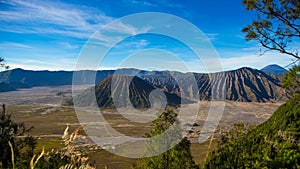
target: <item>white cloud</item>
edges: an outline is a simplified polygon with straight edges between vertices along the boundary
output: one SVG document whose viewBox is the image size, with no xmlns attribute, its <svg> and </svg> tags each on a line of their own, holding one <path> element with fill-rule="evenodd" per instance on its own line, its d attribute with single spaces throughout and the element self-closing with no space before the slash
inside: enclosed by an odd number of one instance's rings
<svg viewBox="0 0 300 169">
<path fill-rule="evenodd" d="M 153 7 L 158 7 L 158 5 L 156 4 L 151 3 L 147 1 L 136 0 L 132 0 L 131 3 L 141 5 Z"/>
<path fill-rule="evenodd" d="M 126 24 L 118 20 L 116 20 L 111 24 L 107 25 L 104 29 L 107 31 L 119 33 L 122 33 L 131 35 L 135 35 L 141 33 L 147 32 L 150 28 L 146 27 L 148 28 L 141 28 L 143 29 L 136 28 L 133 26 L 129 24 Z"/>
<path fill-rule="evenodd" d="M 9 7 L 5 10 L 0 11 L 0 22 L 5 23 L 0 29 L 4 31 L 20 33 L 44 33 L 59 34 L 67 36 L 71 36 L 81 38 L 85 38 L 89 37 L 92 33 L 98 29 L 103 25 L 111 21 L 113 19 L 105 15 L 99 11 L 93 8 L 80 7 L 73 5 L 60 2 L 44 1 L 11 0 L 4 0 L 0 2 Z"/>
<path fill-rule="evenodd" d="M 123 23 L 121 18 L 121 20 L 116 20 L 105 26 L 101 28 L 101 30 L 96 32 L 93 36 L 91 36 L 89 40 L 90 40 L 89 45 L 97 47 L 97 45 L 102 45 L 107 47 L 111 47 L 116 43 L 120 42 L 128 37 L 133 36 L 138 34 L 147 33 L 151 28 L 150 26 L 136 27 L 130 24 Z"/>
<path fill-rule="evenodd" d="M 20 43 L 10 42 L 3 42 L 1 43 L 0 44 L 0 48 L 14 47 L 15 48 L 26 48 L 30 49 L 34 47 Z"/>
<path fill-rule="evenodd" d="M 147 40 L 143 39 L 136 41 L 126 41 L 123 43 L 122 43 L 119 45 L 114 46 L 114 48 L 122 49 L 124 50 L 124 48 L 128 50 L 123 51 L 120 52 L 124 53 L 128 53 L 128 51 L 132 51 L 142 49 L 146 47 L 146 46 L 150 44 L 151 43 Z"/>
<path fill-rule="evenodd" d="M 69 49 L 76 49 L 80 46 L 71 44 L 68 42 L 60 42 L 58 43 L 64 47 L 64 48 Z"/>
<path fill-rule="evenodd" d="M 55 61 L 45 61 L 34 59 L 10 59 L 8 58 L 7 60 L 8 64 L 10 67 L 10 69 L 20 68 L 28 70 L 69 70 L 69 71 L 74 70 L 75 64 L 76 61 L 72 59 L 58 59 Z"/>
<path fill-rule="evenodd" d="M 155 3 L 152 2 L 148 0 L 132 0 L 131 3 L 134 4 L 147 6 L 152 7 L 168 8 L 172 8 L 181 9 L 183 8 L 183 6 L 177 3 L 172 2 L 174 1 L 166 0 L 154 1 Z"/>
<path fill-rule="evenodd" d="M 142 58 L 136 57 L 129 59 L 124 63 L 120 65 L 116 65 L 112 63 L 108 65 L 105 64 L 100 66 L 99 69 L 104 70 L 109 70 L 121 68 L 130 68 L 130 67 L 147 70 L 174 70 L 179 71 L 186 72 L 187 70 L 195 72 L 207 73 L 207 70 L 199 60 L 186 61 L 182 61 L 173 58 L 169 58 L 164 55 L 164 57 L 159 57 L 158 55 L 146 57 L 145 58 L 144 54 Z M 277 64 L 283 67 L 291 63 L 291 57 L 275 53 L 271 53 L 263 56 L 253 55 L 243 55 L 239 57 L 220 58 L 219 60 L 222 66 L 223 67 L 219 67 L 215 62 L 217 60 L 211 59 L 206 61 L 207 65 L 205 65 L 211 72 L 215 72 L 231 70 L 237 69 L 243 67 L 249 67 L 259 69 L 271 64 Z M 32 70 L 74 70 L 76 62 L 76 59 L 57 59 L 54 61 L 48 61 L 33 59 L 9 59 L 8 57 L 7 61 L 12 69 L 15 68 L 20 68 Z M 85 69 L 89 69 L 88 67 Z"/>
<path fill-rule="evenodd" d="M 139 67 L 137 68 L 142 68 L 147 69 L 147 63 L 152 63 L 149 65 L 166 65 L 161 67 L 157 70 L 164 70 L 166 69 L 171 70 L 175 70 L 184 72 L 188 71 L 206 73 L 210 72 L 210 73 L 223 71 L 234 70 L 243 67 L 249 67 L 257 69 L 260 69 L 268 65 L 273 64 L 277 64 L 283 67 L 287 66 L 288 64 L 292 62 L 292 58 L 289 56 L 283 55 L 275 52 L 271 52 L 262 56 L 252 54 L 248 54 L 242 53 L 238 56 L 231 57 L 225 58 L 210 58 L 206 57 L 201 59 L 206 59 L 203 63 L 198 59 L 189 60 L 189 61 L 170 59 L 165 58 L 161 60 L 159 56 L 158 59 L 154 60 L 149 59 L 145 57 L 143 58 L 143 62 L 139 61 Z M 204 62 L 206 63 L 204 66 Z"/>
<path fill-rule="evenodd" d="M 260 69 L 270 64 L 277 64 L 281 66 L 285 66 L 292 62 L 292 57 L 274 52 L 271 52 L 261 56 L 253 54 L 251 55 L 242 55 L 241 57 L 223 58 L 221 59 L 223 66 L 225 69 L 229 69 L 235 67 L 235 68 L 240 67 L 247 66 L 255 68 Z"/>
<path fill-rule="evenodd" d="M 47 1 L 21 0 L 4 0 L 0 2 L 8 7 L 4 10 L 0 11 L 0 23 L 1 25 L 0 30 L 10 32 L 30 34 L 58 34 L 63 36 L 67 36 L 86 39 L 90 37 L 95 32 L 114 19 L 106 15 L 97 9 L 89 7 L 78 6 L 55 1 L 56 2 L 45 0 Z M 119 21 L 114 21 L 113 27 L 106 26 L 105 29 L 111 32 L 128 34 L 130 35 L 134 35 L 148 31 L 151 27 L 137 28 Z M 109 41 L 109 36 L 98 36 L 102 40 Z"/>
<path fill-rule="evenodd" d="M 209 67 L 209 70 L 213 71 L 211 72 L 215 72 L 231 70 L 237 69 L 243 67 L 249 67 L 259 69 L 271 64 L 277 64 L 283 67 L 287 66 L 288 64 L 292 62 L 292 57 L 285 55 L 279 54 L 275 52 L 271 52 L 262 56 L 255 54 L 235 53 L 235 56 L 231 57 L 223 58 L 219 58 L 219 62 L 221 63 L 222 67 L 219 67 L 218 64 L 215 64 L 215 60 L 211 59 L 206 61 L 207 64 L 204 66 Z M 199 61 L 191 61 L 186 63 L 189 65 L 192 70 L 192 71 L 201 72 L 207 72 L 201 64 L 199 64 Z"/>
<path fill-rule="evenodd" d="M 220 34 L 217 33 L 207 33 L 205 34 L 210 41 L 212 41 L 216 40 L 218 35 Z"/>
</svg>

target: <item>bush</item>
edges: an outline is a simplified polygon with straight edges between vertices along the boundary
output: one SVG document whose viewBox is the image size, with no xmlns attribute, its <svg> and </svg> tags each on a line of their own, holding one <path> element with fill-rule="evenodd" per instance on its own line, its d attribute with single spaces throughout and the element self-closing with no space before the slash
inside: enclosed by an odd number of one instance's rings
<svg viewBox="0 0 300 169">
<path fill-rule="evenodd" d="M 36 139 L 30 136 L 24 136 L 25 132 L 26 132 L 30 129 L 26 129 L 24 124 L 22 123 L 14 123 L 11 119 L 11 114 L 6 113 L 6 109 L 5 105 L 2 105 L 2 112 L 0 116 L 0 152 L 1 150 L 0 157 L 0 161 L 2 168 L 12 168 L 12 152 L 17 162 L 16 167 L 20 168 L 24 168 L 24 165 L 29 167 L 29 162 L 34 153 L 34 151 L 36 144 Z M 11 148 L 9 144 L 9 142 L 11 144 Z M 12 151 L 11 149 L 12 146 Z"/>
<path fill-rule="evenodd" d="M 44 150 L 39 154 L 34 154 L 35 148 L 37 143 L 36 139 L 31 136 L 24 136 L 24 134 L 32 128 L 26 129 L 24 123 L 14 123 L 11 119 L 11 115 L 6 113 L 6 109 L 5 105 L 2 105 L 2 112 L 0 116 L 0 168 L 4 168 L 31 169 L 37 168 L 44 169 L 53 169 L 58 168 L 62 169 L 66 168 L 71 169 L 93 169 L 89 163 L 87 157 L 80 150 L 74 141 L 79 137 L 83 140 L 83 137 L 78 135 L 80 130 L 80 129 L 75 130 L 72 134 L 69 135 L 67 127 L 64 133 L 63 138 L 66 147 L 56 151 L 44 152 Z"/>
</svg>

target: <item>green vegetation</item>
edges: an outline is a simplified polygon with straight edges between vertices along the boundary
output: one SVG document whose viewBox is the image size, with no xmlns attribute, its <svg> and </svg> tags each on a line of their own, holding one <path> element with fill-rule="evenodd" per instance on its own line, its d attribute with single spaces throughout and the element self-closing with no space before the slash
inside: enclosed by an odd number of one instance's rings
<svg viewBox="0 0 300 169">
<path fill-rule="evenodd" d="M 278 51 L 281 53 L 289 55 L 297 59 L 300 59 L 298 48 L 297 44 L 292 44 L 293 41 L 299 40 L 300 34 L 299 22 L 300 22 L 300 0 L 243 0 L 243 4 L 245 5 L 247 10 L 255 11 L 256 15 L 256 18 L 254 22 L 243 29 L 242 31 L 246 33 L 246 40 L 255 40 L 259 42 L 263 47 L 267 49 L 265 52 L 270 51 Z"/>
<path fill-rule="evenodd" d="M 66 129 L 62 138 L 64 143 L 63 148 L 52 151 L 45 152 L 43 147 L 41 152 L 36 153 L 38 150 L 36 149 L 37 141 L 36 139 L 30 136 L 24 136 L 25 133 L 29 131 L 29 129 L 26 129 L 24 123 L 16 123 L 11 120 L 11 115 L 6 113 L 6 108 L 4 104 L 2 107 L 2 112 L 0 116 L 0 148 L 1 152 L 0 157 L 0 168 L 26 169 L 29 168 L 33 169 L 36 168 L 48 169 L 59 168 L 67 168 L 71 169 L 76 168 L 92 168 L 89 163 L 89 158 L 81 150 L 83 149 L 78 149 L 75 140 L 79 137 L 81 139 L 85 138 L 78 135 L 79 133 L 79 129 L 75 130 L 70 136 L 68 133 L 68 128 Z"/>
<path fill-rule="evenodd" d="M 298 93 L 300 93 L 300 65 L 296 66 L 296 64 L 294 67 L 290 69 L 290 71 L 284 74 L 283 79 L 283 80 L 282 84 L 284 88 L 288 89 L 291 93 L 292 95 Z"/>
<path fill-rule="evenodd" d="M 177 116 L 173 111 L 169 109 L 161 113 L 157 119 L 153 121 L 151 131 L 147 135 L 147 137 L 153 137 L 159 135 L 163 133 L 163 137 L 149 141 L 148 144 L 147 152 L 159 152 L 161 146 L 166 146 L 162 149 L 168 149 L 167 151 L 160 154 L 156 156 L 141 159 L 133 165 L 133 168 L 150 169 L 183 169 L 181 168 L 189 169 L 198 168 L 193 159 L 190 150 L 191 143 L 186 138 L 182 139 L 178 144 L 174 145 L 177 139 L 181 139 L 181 131 L 178 125 L 178 121 L 176 120 Z M 175 146 L 169 149 L 172 145 Z"/>
<path fill-rule="evenodd" d="M 31 158 L 33 156 L 36 143 L 36 140 L 32 137 L 28 136 L 22 137 L 27 130 L 28 132 L 28 128 L 26 131 L 25 125 L 22 123 L 14 123 L 11 119 L 11 115 L 6 112 L 6 108 L 5 105 L 2 105 L 2 112 L 0 116 L 0 148 L 1 152 L 0 157 L 0 168 L 12 168 L 13 164 L 16 168 L 20 168 L 25 165 L 28 166 Z M 16 160 L 14 164 L 12 160 L 12 159 Z M 21 136 L 18 139 L 17 136 Z"/>
<path fill-rule="evenodd" d="M 287 168 L 291 169 L 300 167 L 300 100 L 300 95 L 298 94 L 283 105 L 272 115 L 270 119 L 256 128 L 252 128 L 245 130 L 245 126 L 241 124 L 236 125 L 235 129 L 223 136 L 221 145 L 215 150 L 210 153 L 203 166 L 205 168 Z M 245 131 L 242 134 L 241 131 Z M 235 134 L 239 133 L 239 135 Z"/>
<path fill-rule="evenodd" d="M 283 105 L 264 123 L 255 128 L 245 128 L 245 124 L 239 124 L 235 125 L 234 129 L 222 136 L 221 143 L 216 150 L 212 151 L 204 163 L 202 168 L 300 168 L 300 143 L 299 139 L 300 133 L 300 92 L 299 88 L 300 82 L 300 66 L 294 66 L 289 72 L 284 75 L 282 85 L 291 92 L 292 98 Z M 262 47 L 267 48 L 262 54 L 268 51 L 278 51 L 281 53 L 289 55 L 297 59 L 295 62 L 300 59 L 298 48 L 291 43 L 299 39 L 300 31 L 299 27 L 300 15 L 300 1 L 294 0 L 243 0 L 243 4 L 245 5 L 247 10 L 256 11 L 256 18 L 254 22 L 246 27 L 242 30 L 246 35 L 246 40 L 255 40 L 259 42 Z"/>
</svg>

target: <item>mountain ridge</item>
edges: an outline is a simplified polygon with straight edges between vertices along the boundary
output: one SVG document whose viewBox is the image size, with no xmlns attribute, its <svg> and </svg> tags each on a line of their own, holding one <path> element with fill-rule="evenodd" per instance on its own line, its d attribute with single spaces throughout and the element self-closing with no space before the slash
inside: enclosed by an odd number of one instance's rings
<svg viewBox="0 0 300 169">
<path fill-rule="evenodd" d="M 116 101 L 120 107 L 124 107 L 128 105 L 128 104 L 132 104 L 134 108 L 149 108 L 152 106 L 150 102 L 151 99 L 155 99 L 159 104 L 163 102 L 164 97 L 160 95 L 151 96 L 151 92 L 157 88 L 152 86 L 143 80 L 136 76 L 122 75 L 111 75 L 100 82 L 93 88 L 88 89 L 84 91 L 74 98 L 74 102 L 75 102 L 77 106 L 84 106 L 82 107 L 90 106 L 94 106 L 96 105 L 101 108 L 115 108 Z M 178 106 L 182 103 L 186 104 L 190 103 L 194 103 L 193 101 L 186 99 L 180 98 L 178 95 L 166 92 L 163 92 L 165 97 L 166 97 L 167 105 L 172 106 Z M 130 103 L 126 101 L 128 95 Z M 95 96 L 97 103 L 95 101 L 93 96 Z M 127 89 L 128 89 L 128 94 L 125 90 Z M 111 87 L 114 85 L 113 90 Z"/>
<path fill-rule="evenodd" d="M 289 97 L 286 91 L 282 88 L 281 83 L 282 76 L 279 76 L 275 74 L 266 73 L 260 70 L 254 69 L 248 67 L 244 67 L 236 70 L 213 73 L 209 74 L 205 73 L 186 73 L 171 71 L 149 71 L 134 69 L 106 70 L 97 71 L 87 70 L 73 72 L 71 71 L 31 71 L 19 69 L 11 70 L 13 71 L 0 72 L 0 83 L 7 84 L 17 89 L 22 88 L 40 86 L 51 86 L 72 85 L 73 73 L 79 77 L 75 83 L 76 84 L 97 84 L 114 73 L 118 74 L 133 75 L 139 77 L 155 88 L 157 88 L 165 92 L 175 94 L 180 97 L 188 99 L 195 98 L 198 94 L 201 100 L 223 100 L 225 99 L 233 101 L 250 102 L 264 102 L 285 101 Z M 193 83 L 193 76 L 197 84 Z M 178 83 L 182 85 L 180 89 Z M 178 82 L 173 78 L 177 78 Z M 216 82 L 215 86 L 212 82 Z"/>
<path fill-rule="evenodd" d="M 144 75 L 143 79 L 147 81 L 154 86 L 162 89 L 171 93 L 175 93 L 179 95 L 182 95 L 188 98 L 194 96 L 197 91 L 199 91 L 200 100 L 209 100 L 213 99 L 216 100 L 226 98 L 227 100 L 247 102 L 252 102 L 283 101 L 287 100 L 289 97 L 285 89 L 282 88 L 281 83 L 281 77 L 273 74 L 267 74 L 259 70 L 245 67 L 231 71 L 227 71 L 209 74 L 198 73 L 194 73 L 195 79 L 197 82 L 197 87 L 189 85 L 193 83 L 186 80 L 183 75 L 178 75 L 181 76 L 180 84 L 183 84 L 182 91 L 180 89 L 174 78 L 169 75 L 163 78 L 156 77 Z M 214 87 L 213 82 L 218 82 Z"/>
</svg>

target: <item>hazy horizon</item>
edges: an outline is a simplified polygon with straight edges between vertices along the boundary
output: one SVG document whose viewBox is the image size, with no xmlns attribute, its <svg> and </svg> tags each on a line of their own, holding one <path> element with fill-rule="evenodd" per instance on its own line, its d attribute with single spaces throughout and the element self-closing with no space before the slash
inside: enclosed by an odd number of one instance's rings
<svg viewBox="0 0 300 169">
<path fill-rule="evenodd" d="M 63 71 L 69 72 L 78 71 L 112 71 L 124 69 L 132 69 L 140 71 L 150 71 L 148 72 L 155 71 L 167 71 L 174 72 L 187 73 L 191 72 L 192 73 L 207 73 L 209 72 L 193 72 L 195 71 L 184 72 L 176 70 L 160 69 L 141 69 L 129 67 L 123 67 L 125 68 L 120 68 L 104 69 L 100 69 L 94 70 L 90 69 L 74 70 L 42 70 L 36 69 L 38 70 L 30 69 L 16 68 L 4 70 L 0 71 L 1 72 L 13 70 L 17 69 L 21 69 L 27 71 L 48 71 L 52 72 Z M 269 64 L 259 69 L 251 67 L 246 66 L 240 67 L 236 69 L 222 70 L 225 71 L 231 71 L 247 67 L 250 68 L 260 70 L 264 68 L 265 67 L 272 65 L 277 65 L 287 70 L 289 70 L 281 66 L 277 64 Z M 216 71 L 215 73 L 220 72 L 222 71 Z M 214 72 L 210 72 L 210 73 L 214 73 Z"/>
</svg>

